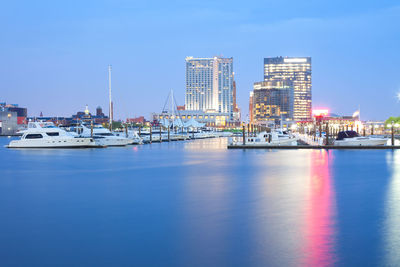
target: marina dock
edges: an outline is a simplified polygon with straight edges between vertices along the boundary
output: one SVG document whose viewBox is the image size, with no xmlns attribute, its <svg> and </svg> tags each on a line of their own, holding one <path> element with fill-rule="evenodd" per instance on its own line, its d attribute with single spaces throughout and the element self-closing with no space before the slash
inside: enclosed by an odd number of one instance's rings
<svg viewBox="0 0 400 267">
<path fill-rule="evenodd" d="M 375 150 L 378 149 L 383 150 L 381 149 L 387 150 L 396 149 L 400 149 L 400 146 L 339 146 L 327 145 L 329 146 L 323 145 L 308 145 L 286 146 L 272 146 L 264 145 L 266 146 L 258 145 L 228 145 L 227 148 L 230 149 L 354 149 L 358 150 L 363 149 L 363 150 L 367 149 L 371 150 L 371 149 Z"/>
</svg>

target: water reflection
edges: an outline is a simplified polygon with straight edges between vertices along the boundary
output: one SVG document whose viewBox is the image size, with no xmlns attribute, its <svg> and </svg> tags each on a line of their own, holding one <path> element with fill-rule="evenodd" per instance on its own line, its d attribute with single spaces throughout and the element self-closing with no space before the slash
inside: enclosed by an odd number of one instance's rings
<svg viewBox="0 0 400 267">
<path fill-rule="evenodd" d="M 323 150 L 319 151 L 311 151 L 310 158 L 309 193 L 309 197 L 307 205 L 306 225 L 305 232 L 306 234 L 305 259 L 304 266 L 332 266 L 335 262 L 335 222 L 336 215 L 335 192 L 332 183 L 331 163 L 333 160 L 333 155 L 332 151 Z"/>
<path fill-rule="evenodd" d="M 254 161 L 257 168 L 254 169 L 255 181 L 252 192 L 255 198 L 250 217 L 253 226 L 250 226 L 253 243 L 254 257 L 255 261 L 259 263 L 267 263 L 271 266 L 293 266 L 298 265 L 302 252 L 302 247 L 304 246 L 302 229 L 304 229 L 308 185 L 305 178 L 308 177 L 309 164 L 308 157 L 310 151 L 302 150 L 296 151 L 297 153 L 281 150 L 283 151 L 267 151 L 262 154 L 259 159 Z"/>
<path fill-rule="evenodd" d="M 383 228 L 384 248 L 384 266 L 398 266 L 400 262 L 400 151 L 396 150 L 387 152 L 387 162 L 389 166 L 392 170 L 392 175 L 391 179 L 389 183 L 385 206 L 385 219 Z"/>
<path fill-rule="evenodd" d="M 232 202 L 232 190 L 234 183 L 232 180 L 231 170 L 232 166 L 228 158 L 230 154 L 226 152 L 226 140 L 220 139 L 211 139 L 213 140 L 188 142 L 184 144 L 185 149 L 182 163 L 188 166 L 185 170 L 185 176 L 183 184 L 184 190 L 182 197 L 183 209 L 184 209 L 181 230 L 181 234 L 178 238 L 184 246 L 180 248 L 183 251 L 179 258 L 182 266 L 193 265 L 194 261 L 199 266 L 207 266 L 211 265 L 220 266 L 227 266 L 227 257 L 222 257 L 222 254 L 226 253 L 228 245 L 227 239 L 230 230 L 227 226 L 231 222 L 230 215 L 234 206 Z M 213 149 L 213 153 L 207 152 Z M 221 151 L 215 151 L 221 149 Z"/>
</svg>

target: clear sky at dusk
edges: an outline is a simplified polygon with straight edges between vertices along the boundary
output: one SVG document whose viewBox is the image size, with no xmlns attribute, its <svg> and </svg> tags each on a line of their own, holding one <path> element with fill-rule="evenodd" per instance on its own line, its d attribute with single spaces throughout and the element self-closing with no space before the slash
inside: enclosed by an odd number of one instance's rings
<svg viewBox="0 0 400 267">
<path fill-rule="evenodd" d="M 248 96 L 254 82 L 263 80 L 263 58 L 271 56 L 311 56 L 313 72 L 313 107 L 329 107 L 332 112 L 340 114 L 351 114 L 361 105 L 361 116 L 365 119 L 384 119 L 391 115 L 399 115 L 400 101 L 395 97 L 400 90 L 400 2 L 392 0 L 347 0 L 213 1 L 3 1 L 0 10 L 0 79 L 0 102 L 17 103 L 28 108 L 29 116 L 38 116 L 41 110 L 44 115 L 69 116 L 79 110 L 83 110 L 87 103 L 91 112 L 99 105 L 108 113 L 107 64 L 113 64 L 113 89 L 116 117 L 122 119 L 161 111 L 170 89 L 174 89 L 178 104 L 184 104 L 185 82 L 185 56 L 208 57 L 219 55 L 233 58 L 239 106 L 244 114 L 248 114 Z"/>
</svg>

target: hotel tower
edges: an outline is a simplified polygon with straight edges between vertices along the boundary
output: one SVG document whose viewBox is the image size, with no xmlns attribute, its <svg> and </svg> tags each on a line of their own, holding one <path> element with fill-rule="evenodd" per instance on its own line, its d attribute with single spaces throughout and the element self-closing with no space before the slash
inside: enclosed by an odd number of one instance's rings
<svg viewBox="0 0 400 267">
<path fill-rule="evenodd" d="M 220 57 L 208 58 L 200 58 L 186 57 L 186 87 L 185 110 L 201 111 L 205 112 L 210 111 L 221 113 L 229 113 L 232 120 L 235 103 L 234 104 L 233 75 L 233 58 L 224 58 Z"/>
<path fill-rule="evenodd" d="M 297 121 L 304 120 L 311 120 L 312 98 L 311 67 L 311 57 L 274 57 L 272 58 L 264 58 L 264 82 L 273 81 L 290 81 L 293 85 L 293 119 Z"/>
</svg>

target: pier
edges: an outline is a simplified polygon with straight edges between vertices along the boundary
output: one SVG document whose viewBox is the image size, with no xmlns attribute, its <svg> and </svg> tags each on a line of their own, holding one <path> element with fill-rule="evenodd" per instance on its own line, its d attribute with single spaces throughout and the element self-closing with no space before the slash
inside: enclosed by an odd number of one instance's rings
<svg viewBox="0 0 400 267">
<path fill-rule="evenodd" d="M 286 146 L 279 146 L 257 145 L 228 145 L 227 148 L 230 149 L 337 149 L 341 150 L 346 149 L 346 150 L 350 149 L 357 150 L 363 149 L 361 150 L 387 150 L 400 149 L 400 146 L 349 146 L 317 145 L 308 145 Z"/>
<path fill-rule="evenodd" d="M 260 126 L 255 127 L 252 125 L 247 125 L 247 132 L 246 129 L 246 125 L 243 126 L 241 136 L 234 137 L 229 143 L 227 147 L 229 149 L 337 149 L 344 150 L 342 149 L 371 150 L 388 150 L 399 149 L 400 145 L 396 145 L 395 141 L 398 136 L 395 135 L 393 124 L 391 130 L 390 135 L 379 135 L 389 140 L 386 145 L 346 145 L 348 144 L 334 145 L 335 141 L 338 136 L 340 129 L 338 128 L 334 129 L 327 122 L 324 126 L 320 123 L 313 126 L 313 131 L 307 131 L 303 128 L 297 129 L 300 130 L 292 134 L 297 138 L 297 144 L 287 145 L 271 144 L 270 142 L 263 144 L 264 143 L 257 144 L 245 142 L 247 137 L 256 137 L 259 132 L 263 131 L 267 133 L 273 131 L 273 129 L 264 128 L 258 127 Z M 364 127 L 361 137 L 366 137 L 367 135 Z M 374 135 L 373 128 L 368 136 Z M 358 131 L 358 126 L 356 130 Z M 318 127 L 319 131 L 317 132 Z"/>
</svg>

